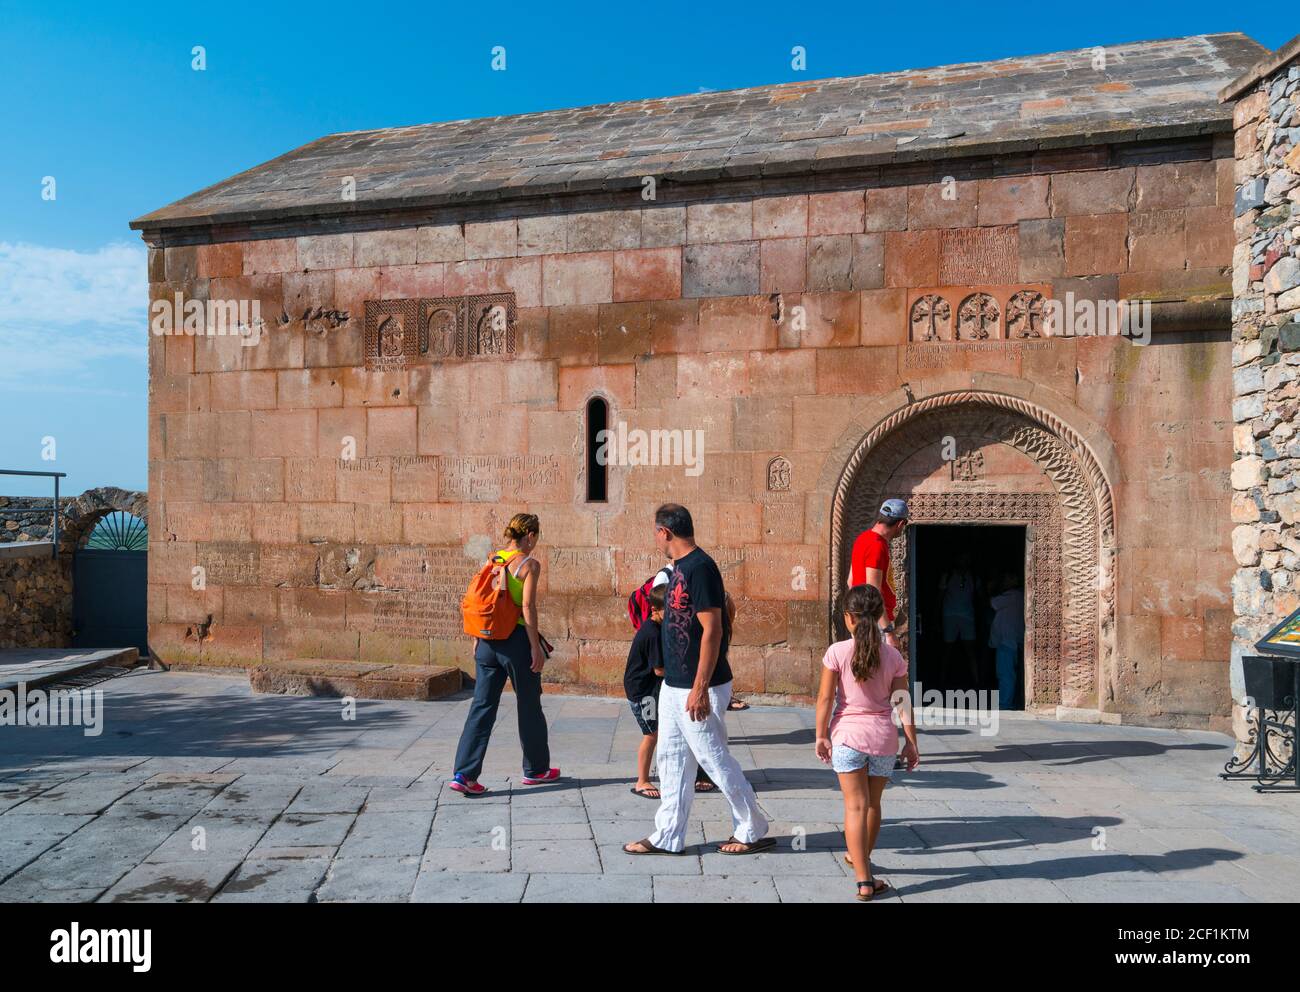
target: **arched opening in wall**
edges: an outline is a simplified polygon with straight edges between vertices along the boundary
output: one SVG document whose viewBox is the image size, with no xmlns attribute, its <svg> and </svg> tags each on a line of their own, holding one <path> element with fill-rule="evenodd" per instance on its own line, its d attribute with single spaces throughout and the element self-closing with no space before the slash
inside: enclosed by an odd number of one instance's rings
<svg viewBox="0 0 1300 992">
<path fill-rule="evenodd" d="M 937 395 L 902 407 L 866 434 L 851 455 L 835 490 L 832 507 L 831 594 L 847 585 L 850 551 L 858 535 L 870 527 L 884 498 L 904 497 L 910 506 L 909 527 L 891 545 L 891 560 L 901 644 L 917 679 L 923 659 L 933 672 L 955 667 L 964 682 L 992 692 L 992 705 L 999 705 L 996 674 L 982 649 L 991 634 L 993 589 L 1023 582 L 1023 679 L 1018 687 L 1026 708 L 1100 708 L 1106 698 L 1104 675 L 1113 665 L 1115 618 L 1114 509 L 1109 484 L 1085 442 L 1060 420 L 1021 399 L 995 393 L 965 392 Z M 968 679 L 969 653 L 961 651 L 963 639 L 971 639 L 986 665 Z M 973 597 L 947 596 L 955 575 L 979 588 Z M 973 624 L 953 622 L 974 611 Z"/>
<path fill-rule="evenodd" d="M 608 472 L 607 439 L 609 408 L 607 401 L 600 397 L 593 397 L 586 405 L 585 443 L 586 451 L 586 503 L 602 503 L 608 501 Z"/>
<path fill-rule="evenodd" d="M 82 523 L 81 536 L 73 551 L 73 647 L 92 649 L 137 647 L 143 659 L 147 654 L 147 525 L 142 518 L 121 510 L 107 510 Z"/>
</svg>

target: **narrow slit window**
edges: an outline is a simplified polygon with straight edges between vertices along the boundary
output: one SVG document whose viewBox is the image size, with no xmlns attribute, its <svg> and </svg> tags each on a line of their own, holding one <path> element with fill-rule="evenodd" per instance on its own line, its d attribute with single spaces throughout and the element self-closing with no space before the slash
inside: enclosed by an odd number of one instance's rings
<svg viewBox="0 0 1300 992">
<path fill-rule="evenodd" d="M 588 401 L 586 409 L 586 473 L 587 481 L 586 502 L 605 502 L 607 498 L 608 468 L 608 457 L 597 457 L 603 452 L 607 452 L 606 435 L 601 434 L 608 429 L 608 403 L 600 397 L 595 397 Z"/>
</svg>

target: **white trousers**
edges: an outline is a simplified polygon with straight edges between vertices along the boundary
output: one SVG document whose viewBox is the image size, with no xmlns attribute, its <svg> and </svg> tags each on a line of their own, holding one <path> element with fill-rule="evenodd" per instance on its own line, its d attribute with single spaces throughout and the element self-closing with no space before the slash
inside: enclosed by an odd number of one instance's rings
<svg viewBox="0 0 1300 992">
<path fill-rule="evenodd" d="M 655 819 L 656 830 L 649 838 L 651 845 L 677 853 L 684 849 L 694 792 L 697 763 L 701 765 L 730 804 L 733 821 L 733 836 L 743 843 L 753 843 L 766 835 L 769 824 L 758 807 L 754 790 L 745 777 L 739 763 L 729 752 L 724 718 L 732 693 L 732 683 L 709 688 L 710 714 L 704 721 L 693 722 L 685 709 L 690 690 L 661 685 L 658 706 L 657 762 L 661 803 Z"/>
</svg>

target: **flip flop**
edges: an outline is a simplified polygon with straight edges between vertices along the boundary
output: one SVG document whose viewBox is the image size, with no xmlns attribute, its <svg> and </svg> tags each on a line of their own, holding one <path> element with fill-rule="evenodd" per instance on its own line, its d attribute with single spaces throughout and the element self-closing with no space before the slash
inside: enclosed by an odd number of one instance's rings
<svg viewBox="0 0 1300 992">
<path fill-rule="evenodd" d="M 668 855 L 675 856 L 681 853 L 658 848 L 649 842 L 648 838 L 623 845 L 622 849 L 625 854 L 636 856 L 661 855 Z M 632 844 L 638 844 L 644 846 L 648 850 L 628 850 Z"/>
<path fill-rule="evenodd" d="M 730 711 L 742 711 L 750 709 L 750 705 L 738 699 L 734 698 L 729 701 L 727 709 Z"/>
<path fill-rule="evenodd" d="M 776 838 L 766 837 L 751 843 L 740 842 L 733 836 L 718 846 L 718 853 L 729 856 L 740 856 L 758 853 L 764 850 L 770 850 L 776 846 Z M 727 851 L 722 848 L 729 844 L 742 844 L 745 850 L 737 851 Z"/>
<path fill-rule="evenodd" d="M 716 783 L 701 780 L 694 783 L 694 792 L 701 794 L 713 793 L 719 790 Z"/>
<path fill-rule="evenodd" d="M 639 789 L 634 786 L 629 789 L 632 793 L 642 798 L 657 800 L 661 799 L 661 795 L 657 794 L 653 795 L 650 794 L 652 790 L 656 793 L 660 792 L 657 788 L 652 786 L 645 789 Z"/>
</svg>

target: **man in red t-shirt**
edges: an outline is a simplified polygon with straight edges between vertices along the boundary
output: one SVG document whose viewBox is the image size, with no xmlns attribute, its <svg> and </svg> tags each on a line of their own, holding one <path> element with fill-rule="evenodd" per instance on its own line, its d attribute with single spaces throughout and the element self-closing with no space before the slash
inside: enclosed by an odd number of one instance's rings
<svg viewBox="0 0 1300 992">
<path fill-rule="evenodd" d="M 857 537 L 852 550 L 851 565 L 848 583 L 849 587 L 865 584 L 875 586 L 881 593 L 885 608 L 881 624 L 887 643 L 898 648 L 893 632 L 896 598 L 893 586 L 890 558 L 890 542 L 901 533 L 907 524 L 908 510 L 904 499 L 886 499 L 878 512 L 874 526 Z"/>
</svg>

